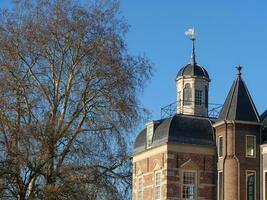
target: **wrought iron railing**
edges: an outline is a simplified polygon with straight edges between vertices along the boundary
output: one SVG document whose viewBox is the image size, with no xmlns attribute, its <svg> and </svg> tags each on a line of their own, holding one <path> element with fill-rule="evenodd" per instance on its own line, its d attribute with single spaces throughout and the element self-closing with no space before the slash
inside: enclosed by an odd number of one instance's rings
<svg viewBox="0 0 267 200">
<path fill-rule="evenodd" d="M 193 101 L 185 101 L 180 100 L 182 101 L 177 101 L 170 104 L 161 108 L 161 117 L 162 119 L 165 118 L 172 116 L 177 113 L 178 114 L 185 113 L 183 114 L 193 113 L 191 112 L 190 111 L 190 104 L 196 103 Z M 220 111 L 222 107 L 222 104 L 210 103 L 208 105 L 208 117 L 213 118 L 218 118 Z M 195 113 L 196 115 L 198 114 L 196 113 Z M 185 109 L 182 109 L 183 108 Z"/>
</svg>

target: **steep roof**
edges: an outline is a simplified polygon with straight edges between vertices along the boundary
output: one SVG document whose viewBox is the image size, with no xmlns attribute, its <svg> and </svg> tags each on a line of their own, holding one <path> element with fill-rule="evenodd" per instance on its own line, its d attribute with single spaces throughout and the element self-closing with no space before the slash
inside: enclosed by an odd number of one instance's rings
<svg viewBox="0 0 267 200">
<path fill-rule="evenodd" d="M 267 123 L 267 110 L 265 110 L 260 116 L 261 121 L 266 121 Z"/>
<path fill-rule="evenodd" d="M 156 125 L 154 128 L 154 132 L 152 140 L 152 146 L 157 146 L 161 144 L 170 142 L 178 144 L 184 144 L 203 145 L 214 146 L 215 144 L 214 134 L 214 130 L 212 126 L 213 121 L 208 118 L 176 114 L 177 115 L 161 120 L 157 121 Z M 139 152 L 145 150 L 146 146 L 146 128 L 140 132 L 135 141 L 134 148 L 134 153 Z"/>
<path fill-rule="evenodd" d="M 236 120 L 245 121 L 258 122 L 260 121 L 258 113 L 251 97 L 244 81 L 242 80 L 241 75 L 241 65 L 236 68 L 238 69 L 238 73 L 237 77 L 234 81 L 230 90 L 227 97 L 219 116 L 218 121 L 223 120 Z"/>
</svg>

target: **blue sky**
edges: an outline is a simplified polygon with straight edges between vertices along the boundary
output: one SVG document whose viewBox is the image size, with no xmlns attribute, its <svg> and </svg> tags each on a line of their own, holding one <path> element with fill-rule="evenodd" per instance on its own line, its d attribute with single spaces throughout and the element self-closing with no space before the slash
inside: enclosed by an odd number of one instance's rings
<svg viewBox="0 0 267 200">
<path fill-rule="evenodd" d="M 142 105 L 151 112 L 151 118 L 156 119 L 160 118 L 160 108 L 175 101 L 176 94 L 175 87 L 175 78 L 178 71 L 181 67 L 188 63 L 191 49 L 191 44 L 189 38 L 183 34 L 190 26 L 195 28 L 197 33 L 196 50 L 197 62 L 208 70 L 211 79 L 210 88 L 210 103 L 223 103 L 229 90 L 236 73 L 235 66 L 240 63 L 243 67 L 243 77 L 246 82 L 259 113 L 262 113 L 267 107 L 267 36 L 267 11 L 267 1 L 259 1 L 239 0 L 233 1 L 229 0 L 219 1 L 203 0 L 199 1 L 177 0 L 121 0 L 121 12 L 128 22 L 130 26 L 129 32 L 126 36 L 129 50 L 134 54 L 141 54 L 145 53 L 154 65 L 154 75 L 151 80 L 147 83 L 143 93 L 140 97 Z M 5 7 L 9 6 L 11 1 L 0 1 L 0 7 Z"/>
<path fill-rule="evenodd" d="M 232 83 L 236 76 L 236 71 L 235 67 L 238 63 L 243 66 L 243 77 L 248 87 L 255 104 L 260 114 L 267 108 L 267 39 L 267 1 L 232 1 L 228 0 L 220 1 L 211 1 L 203 0 L 199 1 L 177 0 L 133 0 L 121 0 L 121 10 L 130 25 L 130 29 L 127 35 L 127 40 L 130 51 L 136 54 L 145 53 L 154 64 L 154 75 L 149 83 L 147 84 L 141 97 L 142 104 L 151 111 L 153 120 L 160 118 L 160 108 L 175 101 L 176 94 L 175 89 L 175 77 L 179 69 L 183 66 L 188 63 L 191 49 L 191 44 L 189 38 L 183 34 L 189 27 L 194 27 L 197 33 L 196 50 L 197 62 L 206 68 L 209 73 L 211 79 L 210 88 L 210 103 L 223 103 L 230 88 Z"/>
</svg>

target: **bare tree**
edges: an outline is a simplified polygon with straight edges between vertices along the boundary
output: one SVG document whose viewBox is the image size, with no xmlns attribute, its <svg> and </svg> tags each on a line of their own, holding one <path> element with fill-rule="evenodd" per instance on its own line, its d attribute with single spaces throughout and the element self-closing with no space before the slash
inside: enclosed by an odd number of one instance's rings
<svg viewBox="0 0 267 200">
<path fill-rule="evenodd" d="M 0 199 L 124 199 L 125 186 L 131 182 L 130 163 L 127 145 L 128 134 L 140 119 L 141 110 L 137 96 L 142 89 L 146 80 L 150 77 L 151 66 L 144 56 L 134 56 L 128 53 L 124 38 L 128 26 L 118 12 L 119 5 L 117 1 L 90 1 L 86 6 L 72 0 L 26 0 L 16 2 L 11 10 L 1 10 L 0 25 Z"/>
</svg>

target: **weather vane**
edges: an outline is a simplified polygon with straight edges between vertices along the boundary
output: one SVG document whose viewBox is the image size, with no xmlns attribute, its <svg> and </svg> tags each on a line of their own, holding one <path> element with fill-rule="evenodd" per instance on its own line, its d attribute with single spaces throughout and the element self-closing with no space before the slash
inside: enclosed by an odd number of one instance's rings
<svg viewBox="0 0 267 200">
<path fill-rule="evenodd" d="M 189 28 L 186 32 L 185 30 L 185 35 L 190 35 L 192 40 L 195 40 L 195 32 L 194 28 Z"/>
</svg>

